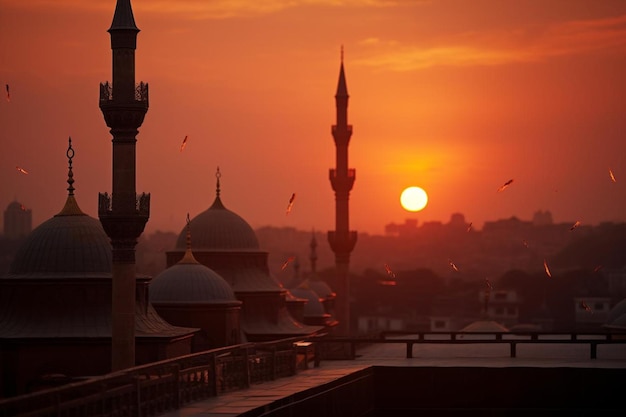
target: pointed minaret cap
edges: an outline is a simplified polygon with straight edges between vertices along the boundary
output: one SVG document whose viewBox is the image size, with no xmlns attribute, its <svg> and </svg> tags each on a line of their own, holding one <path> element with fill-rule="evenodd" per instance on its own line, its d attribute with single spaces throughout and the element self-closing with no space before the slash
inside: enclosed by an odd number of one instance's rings
<svg viewBox="0 0 626 417">
<path fill-rule="evenodd" d="M 66 200 L 65 204 L 63 208 L 55 217 L 60 216 L 65 216 L 86 215 L 79 207 L 74 197 L 74 191 L 73 182 L 74 184 L 72 165 L 72 160 L 75 154 L 71 142 L 71 137 L 69 137 L 69 143 L 68 148 L 66 154 L 68 158 L 68 177 L 67 182 L 69 185 L 67 189 L 68 191 L 68 196 Z"/>
<path fill-rule="evenodd" d="M 341 62 L 339 79 L 337 89 L 336 96 L 334 97 L 349 97 L 347 90 L 347 85 L 345 77 L 343 61 L 343 45 L 341 48 Z"/>
<path fill-rule="evenodd" d="M 177 264 L 200 264 L 193 255 L 191 248 L 191 240 L 190 221 L 190 217 L 187 213 L 187 224 L 186 228 L 187 238 L 186 250 L 184 255 L 182 259 Z"/>
<path fill-rule="evenodd" d="M 116 6 L 113 19 L 111 26 L 108 31 L 110 32 L 113 30 L 133 30 L 139 32 L 139 30 L 136 25 L 133 14 L 130 0 L 117 0 Z"/>
</svg>

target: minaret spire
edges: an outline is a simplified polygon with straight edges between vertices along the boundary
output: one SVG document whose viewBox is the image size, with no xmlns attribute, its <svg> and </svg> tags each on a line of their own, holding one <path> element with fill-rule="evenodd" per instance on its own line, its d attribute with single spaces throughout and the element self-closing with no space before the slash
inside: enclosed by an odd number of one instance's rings
<svg viewBox="0 0 626 417">
<path fill-rule="evenodd" d="M 198 262 L 193 255 L 191 247 L 191 229 L 190 225 L 191 221 L 190 218 L 189 213 L 187 213 L 186 222 L 186 251 L 182 259 L 177 263 L 182 264 L 198 264 Z"/>
<path fill-rule="evenodd" d="M 112 54 L 112 83 L 106 82 L 100 84 L 100 108 L 112 136 L 113 153 L 112 170 L 112 194 L 101 193 L 99 197 L 99 217 L 105 231 L 111 240 L 112 248 L 112 371 L 121 370 L 135 365 L 135 247 L 149 217 L 150 194 L 136 195 L 136 136 L 148 109 L 148 84 L 141 82 L 135 86 L 135 57 L 136 41 L 139 30 L 135 23 L 130 0 L 117 0 L 113 21 L 108 31 L 110 35 Z"/>
<path fill-rule="evenodd" d="M 336 168 L 329 171 L 329 178 L 335 194 L 336 208 L 336 223 L 335 231 L 329 231 L 328 236 L 329 243 L 335 255 L 335 260 L 337 275 L 337 316 L 339 320 L 338 334 L 345 336 L 350 336 L 350 315 L 349 296 L 350 292 L 349 273 L 349 261 L 351 252 L 356 244 L 357 236 L 356 231 L 349 231 L 349 194 L 354 184 L 356 171 L 348 166 L 348 147 L 352 132 L 352 126 L 347 123 L 347 112 L 349 99 L 343 61 L 343 48 L 342 46 L 339 78 L 335 97 L 336 107 L 336 123 L 331 130 L 336 147 Z"/>
</svg>

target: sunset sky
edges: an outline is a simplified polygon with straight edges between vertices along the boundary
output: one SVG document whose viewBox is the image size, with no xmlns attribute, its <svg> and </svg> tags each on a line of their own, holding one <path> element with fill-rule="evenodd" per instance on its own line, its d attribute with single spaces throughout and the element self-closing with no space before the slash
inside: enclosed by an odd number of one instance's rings
<svg viewBox="0 0 626 417">
<path fill-rule="evenodd" d="M 528 221 L 537 210 L 550 210 L 556 222 L 626 221 L 626 0 L 267 0 L 132 0 L 139 35 L 136 56 L 136 79 L 150 84 L 150 107 L 137 138 L 137 192 L 151 192 L 151 216 L 145 231 L 183 229 L 187 212 L 193 217 L 210 206 L 215 197 L 215 167 L 221 168 L 222 202 L 255 227 L 270 225 L 322 230 L 334 229 L 334 196 L 327 174 L 336 162 L 332 134 L 341 44 L 350 98 L 348 118 L 354 130 L 349 149 L 349 166 L 356 169 L 356 181 L 350 196 L 350 229 L 380 235 L 386 224 L 408 220 L 448 222 L 451 214 L 459 212 L 478 229 L 487 221 L 515 216 Z M 111 80 L 111 52 L 108 32 L 116 0 L 0 0 L 0 83 L 10 85 L 11 100 L 0 99 L 0 210 L 16 199 L 33 211 L 34 226 L 59 213 L 67 194 L 67 138 L 71 135 L 76 155 L 73 162 L 77 202 L 85 212 L 97 218 L 97 192 L 111 191 L 111 138 L 98 105 L 99 82 Z M 430 201 L 422 212 L 410 213 L 400 207 L 400 192 L 412 184 L 426 189 Z M 291 214 L 285 215 L 291 193 L 297 193 Z M 496 190 L 510 179 L 515 181 L 501 193 Z M 189 139 L 183 152 L 178 151 L 185 135 Z"/>
</svg>

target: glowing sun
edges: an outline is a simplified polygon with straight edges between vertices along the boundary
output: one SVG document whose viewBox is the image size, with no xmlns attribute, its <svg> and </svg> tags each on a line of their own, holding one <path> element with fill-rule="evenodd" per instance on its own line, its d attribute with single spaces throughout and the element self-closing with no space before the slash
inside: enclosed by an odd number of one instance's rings
<svg viewBox="0 0 626 417">
<path fill-rule="evenodd" d="M 421 188 L 416 186 L 412 186 L 407 188 L 401 193 L 400 200 L 402 207 L 406 210 L 412 212 L 416 212 L 421 210 L 427 205 L 428 201 L 428 196 L 426 192 Z"/>
</svg>

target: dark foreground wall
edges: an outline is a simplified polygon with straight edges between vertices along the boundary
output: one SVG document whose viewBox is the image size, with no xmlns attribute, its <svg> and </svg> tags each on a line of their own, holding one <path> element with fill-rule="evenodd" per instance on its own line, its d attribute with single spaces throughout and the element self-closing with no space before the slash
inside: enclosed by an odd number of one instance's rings
<svg viewBox="0 0 626 417">
<path fill-rule="evenodd" d="M 623 385 L 626 380 L 626 369 L 578 368 L 535 368 L 515 367 L 511 368 L 449 367 L 373 367 L 345 377 L 337 381 L 302 392 L 278 401 L 267 407 L 258 409 L 242 415 L 248 417 L 256 416 L 275 417 L 298 416 L 360 417 L 449 416 L 485 415 L 489 416 L 530 415 L 573 416 L 590 415 L 626 415 L 626 401 Z"/>
</svg>

